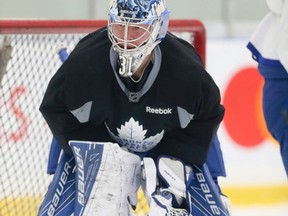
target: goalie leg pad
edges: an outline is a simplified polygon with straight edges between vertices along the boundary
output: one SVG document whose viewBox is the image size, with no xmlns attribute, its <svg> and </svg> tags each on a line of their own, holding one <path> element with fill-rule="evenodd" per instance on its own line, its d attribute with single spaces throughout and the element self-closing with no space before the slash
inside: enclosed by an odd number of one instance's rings
<svg viewBox="0 0 288 216">
<path fill-rule="evenodd" d="M 224 206 L 219 193 L 211 176 L 206 164 L 199 166 L 193 165 L 188 179 L 186 183 L 187 187 L 186 199 L 189 207 L 193 215 L 199 216 L 206 215 L 210 215 L 229 216 L 228 212 Z"/>
<path fill-rule="evenodd" d="M 39 208 L 37 216 L 52 216 L 56 215 L 61 216 L 68 216 L 74 213 L 75 188 L 75 174 L 74 170 L 75 164 L 74 158 L 63 153 L 61 157 L 55 172 L 53 179 L 48 188 L 48 190 Z"/>
<path fill-rule="evenodd" d="M 81 141 L 70 141 L 69 144 L 74 154 L 76 165 L 76 198 L 74 214 L 81 216 L 115 215 L 124 216 L 131 215 L 131 210 L 130 205 L 136 206 L 137 202 L 137 192 L 140 185 L 141 177 L 141 162 L 140 157 L 131 153 L 125 151 L 120 148 L 118 144 L 110 143 L 85 142 Z"/>
</svg>

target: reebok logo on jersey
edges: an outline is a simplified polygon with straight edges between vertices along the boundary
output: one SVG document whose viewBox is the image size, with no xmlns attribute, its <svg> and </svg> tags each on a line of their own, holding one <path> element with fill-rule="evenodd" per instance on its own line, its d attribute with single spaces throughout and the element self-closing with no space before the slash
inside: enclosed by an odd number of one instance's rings
<svg viewBox="0 0 288 216">
<path fill-rule="evenodd" d="M 147 113 L 158 114 L 163 115 L 172 114 L 172 108 L 168 108 L 164 109 L 160 108 L 152 108 L 148 106 L 146 106 L 146 111 Z"/>
</svg>

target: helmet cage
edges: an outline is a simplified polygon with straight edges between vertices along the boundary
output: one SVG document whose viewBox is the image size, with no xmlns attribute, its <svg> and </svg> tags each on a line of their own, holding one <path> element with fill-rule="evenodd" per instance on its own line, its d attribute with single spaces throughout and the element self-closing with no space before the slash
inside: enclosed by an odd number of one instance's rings
<svg viewBox="0 0 288 216">
<path fill-rule="evenodd" d="M 162 3 L 162 10 L 158 10 L 158 12 L 154 12 L 157 10 L 157 3 L 154 3 L 154 9 L 149 12 L 142 13 L 141 19 L 139 15 L 139 11 L 126 10 L 120 13 L 115 5 L 110 8 L 108 24 L 108 35 L 112 43 L 113 49 L 118 53 L 120 62 L 119 74 L 125 77 L 132 76 L 136 71 L 143 61 L 147 55 L 149 55 L 152 51 L 164 38 L 167 32 L 169 20 L 169 12 L 163 5 L 162 0 L 159 1 Z M 143 33 L 132 39 L 128 38 L 129 29 L 134 27 L 139 29 L 139 31 Z M 120 25 L 124 28 L 123 35 L 119 37 L 115 34 L 114 29 L 116 25 Z M 140 45 L 135 42 L 141 41 Z M 141 40 L 145 37 L 146 38 L 142 41 Z"/>
</svg>

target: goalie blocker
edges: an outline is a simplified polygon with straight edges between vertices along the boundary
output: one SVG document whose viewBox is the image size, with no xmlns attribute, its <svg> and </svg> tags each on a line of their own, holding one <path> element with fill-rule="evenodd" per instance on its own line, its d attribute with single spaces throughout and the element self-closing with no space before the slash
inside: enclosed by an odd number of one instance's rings
<svg viewBox="0 0 288 216">
<path fill-rule="evenodd" d="M 230 206 L 224 206 L 217 188 L 211 176 L 206 164 L 199 166 L 192 166 L 186 165 L 180 160 L 166 156 L 160 156 L 157 160 L 157 164 L 156 164 L 159 181 L 158 188 L 157 186 L 151 194 L 152 189 L 146 190 L 146 194 L 151 193 L 150 197 L 150 211 L 149 216 L 164 216 L 169 215 L 186 216 L 201 216 L 214 215 L 229 216 Z M 147 188 L 150 184 L 154 185 L 155 177 L 150 174 L 154 172 L 145 169 L 147 167 L 151 168 L 151 162 L 144 158 L 144 164 Z"/>
<path fill-rule="evenodd" d="M 70 141 L 70 145 L 74 155 L 72 158 L 63 153 L 54 176 L 43 201 L 39 209 L 38 216 L 51 215 L 63 216 L 72 215 L 84 216 L 103 215 L 111 216 L 115 215 L 126 216 L 133 215 L 133 209 L 137 204 L 137 192 L 141 184 L 150 208 L 149 216 L 175 215 L 180 216 L 198 216 L 215 215 L 228 216 L 229 214 L 223 204 L 206 165 L 198 166 L 189 166 L 184 164 L 179 160 L 166 156 L 162 156 L 158 158 L 155 164 L 152 158 L 143 158 L 142 164 L 140 157 L 124 150 L 120 148 L 118 144 L 112 143 L 104 143 L 77 141 Z M 54 156 L 50 153 L 50 157 Z M 55 160 L 59 160 L 56 156 Z"/>
</svg>

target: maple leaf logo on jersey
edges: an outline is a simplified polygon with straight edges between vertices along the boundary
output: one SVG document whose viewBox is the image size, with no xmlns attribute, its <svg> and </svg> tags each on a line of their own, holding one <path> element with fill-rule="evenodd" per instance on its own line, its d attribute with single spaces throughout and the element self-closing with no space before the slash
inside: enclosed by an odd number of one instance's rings
<svg viewBox="0 0 288 216">
<path fill-rule="evenodd" d="M 137 152 L 145 152 L 151 149 L 157 145 L 163 137 L 164 133 L 164 129 L 159 133 L 153 136 L 151 136 L 147 138 L 146 137 L 147 130 L 144 130 L 142 125 L 140 125 L 138 121 L 136 121 L 131 116 L 130 120 L 123 125 L 122 124 L 120 128 L 117 128 L 118 136 L 117 136 L 109 129 L 107 125 L 106 126 L 110 135 L 115 141 L 121 145 L 126 147 L 130 150 Z"/>
</svg>

